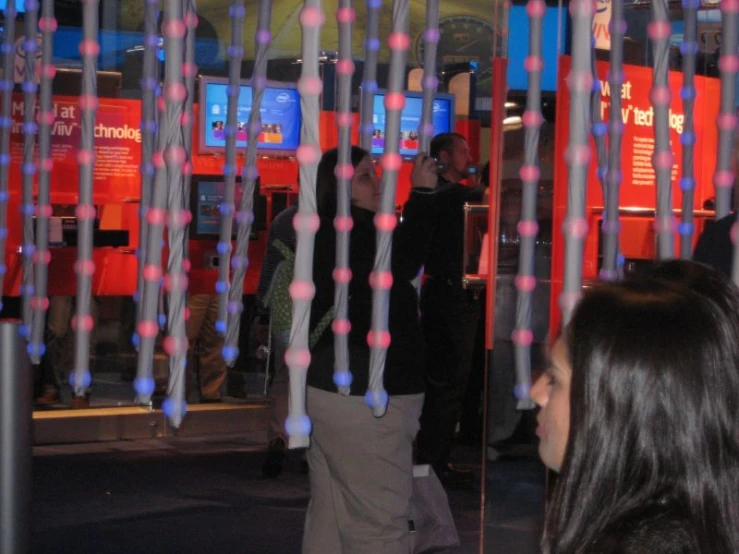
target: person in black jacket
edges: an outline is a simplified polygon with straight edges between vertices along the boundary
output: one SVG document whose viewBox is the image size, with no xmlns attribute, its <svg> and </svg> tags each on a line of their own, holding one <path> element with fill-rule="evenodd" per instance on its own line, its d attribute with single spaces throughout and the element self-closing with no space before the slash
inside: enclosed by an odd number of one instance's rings
<svg viewBox="0 0 739 554">
<path fill-rule="evenodd" d="M 539 453 L 544 464 L 560 474 L 548 503 L 542 545 L 543 554 L 736 554 L 739 548 L 739 395 L 739 289 L 718 272 L 702 264 L 675 260 L 661 263 L 633 281 L 597 285 L 584 294 L 562 335 L 553 347 L 550 367 L 532 388 L 531 398 L 542 408 L 538 416 Z"/>
<path fill-rule="evenodd" d="M 737 222 L 737 214 L 732 212 L 728 215 L 715 221 L 707 221 L 704 229 L 697 242 L 693 257 L 694 260 L 710 266 L 724 273 L 727 277 L 731 276 L 734 248 L 731 238 L 731 232 L 732 226 Z"/>
<path fill-rule="evenodd" d="M 392 337 L 385 364 L 384 385 L 389 397 L 387 414 L 376 419 L 364 399 L 368 384 L 370 351 L 367 342 L 372 310 L 372 290 L 368 282 L 375 260 L 376 233 L 373 221 L 380 202 L 380 181 L 369 153 L 357 147 L 352 147 L 351 215 L 353 219 L 349 257 L 352 276 L 349 286 L 348 310 L 351 329 L 347 339 L 352 377 L 349 396 L 339 395 L 334 380 L 334 336 L 330 328 L 323 332 L 311 351 L 311 362 L 307 376 L 307 412 L 312 422 L 311 444 L 306 453 L 310 470 L 311 500 L 307 512 L 302 550 L 304 554 L 406 553 L 410 551 L 409 508 L 412 485 L 412 447 L 423 403 L 424 341 L 418 318 L 418 298 L 411 281 L 419 272 L 425 256 L 435 220 L 435 190 L 437 179 L 434 161 L 424 155 L 415 158 L 412 176 L 413 190 L 393 235 L 391 267 L 393 278 L 389 304 L 389 331 Z M 311 329 L 315 328 L 333 307 L 336 246 L 335 218 L 337 182 L 334 174 L 338 157 L 336 149 L 323 155 L 317 171 L 317 201 L 320 225 L 315 237 L 313 267 L 315 290 L 311 313 Z"/>
<path fill-rule="evenodd" d="M 474 180 L 470 174 L 472 160 L 466 139 L 458 133 L 445 133 L 432 138 L 429 153 L 442 164 L 437 196 L 438 218 L 425 268 L 426 276 L 421 295 L 422 326 L 429 350 L 425 377 L 426 383 L 426 394 L 417 446 L 417 462 L 431 464 L 442 483 L 450 487 L 464 487 L 472 485 L 473 475 L 469 469 L 457 468 L 449 462 L 456 427 L 460 419 L 461 407 L 471 369 L 476 331 L 480 313 L 479 300 L 472 291 L 465 290 L 462 285 L 463 269 L 464 214 L 463 207 L 466 202 L 482 201 L 483 189 L 464 185 L 460 182 Z"/>
</svg>

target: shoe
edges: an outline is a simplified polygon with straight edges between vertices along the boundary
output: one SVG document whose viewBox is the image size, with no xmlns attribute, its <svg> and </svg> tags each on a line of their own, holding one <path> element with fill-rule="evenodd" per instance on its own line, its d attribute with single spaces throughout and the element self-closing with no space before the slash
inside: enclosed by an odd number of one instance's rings
<svg viewBox="0 0 739 554">
<path fill-rule="evenodd" d="M 275 438 L 269 443 L 268 447 L 267 456 L 262 466 L 262 473 L 264 478 L 276 478 L 282 472 L 282 466 L 286 456 L 286 445 L 283 439 L 279 438 Z"/>
<path fill-rule="evenodd" d="M 474 475 L 471 469 L 459 469 L 450 463 L 440 465 L 435 464 L 433 468 L 443 486 L 452 489 L 468 489 L 472 487 L 474 480 Z"/>
<path fill-rule="evenodd" d="M 90 409 L 89 396 L 87 395 L 83 396 L 74 396 L 70 405 L 70 409 Z"/>
<path fill-rule="evenodd" d="M 60 398 L 58 392 L 52 390 L 48 390 L 34 400 L 35 405 L 43 407 L 58 404 L 60 403 Z"/>
</svg>

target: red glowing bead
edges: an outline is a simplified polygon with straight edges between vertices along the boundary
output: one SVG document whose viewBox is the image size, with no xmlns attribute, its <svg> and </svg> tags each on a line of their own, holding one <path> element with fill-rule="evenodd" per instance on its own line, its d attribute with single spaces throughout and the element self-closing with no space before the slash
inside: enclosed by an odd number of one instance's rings
<svg viewBox="0 0 739 554">
<path fill-rule="evenodd" d="M 388 39 L 388 43 L 389 47 L 393 50 L 407 50 L 410 45 L 410 37 L 407 33 L 399 32 L 394 32 L 389 35 Z"/>
</svg>

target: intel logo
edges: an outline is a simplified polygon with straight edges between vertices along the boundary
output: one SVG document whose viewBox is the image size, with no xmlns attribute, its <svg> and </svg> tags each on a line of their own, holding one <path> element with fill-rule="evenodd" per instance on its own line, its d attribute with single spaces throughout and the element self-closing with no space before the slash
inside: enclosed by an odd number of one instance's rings
<svg viewBox="0 0 739 554">
<path fill-rule="evenodd" d="M 283 93 L 279 93 L 276 97 L 276 102 L 282 103 L 291 101 L 290 95 L 288 93 L 282 92 Z"/>
</svg>

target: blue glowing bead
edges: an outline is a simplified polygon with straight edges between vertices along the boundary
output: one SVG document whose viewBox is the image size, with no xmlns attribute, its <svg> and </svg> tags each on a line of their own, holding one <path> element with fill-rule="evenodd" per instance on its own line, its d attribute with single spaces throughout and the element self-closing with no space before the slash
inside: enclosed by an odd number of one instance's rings
<svg viewBox="0 0 739 554">
<path fill-rule="evenodd" d="M 10 163 L 11 159 L 10 155 L 5 153 L 1 154 L 0 155 L 0 164 L 4 165 L 8 165 Z"/>
<path fill-rule="evenodd" d="M 244 51 L 243 46 L 236 45 L 232 45 L 228 47 L 228 56 L 232 58 L 239 58 L 243 57 L 244 53 Z"/>
<path fill-rule="evenodd" d="M 231 5 L 229 9 L 229 14 L 231 17 L 238 18 L 243 18 L 245 15 L 245 9 L 243 5 Z"/>
<path fill-rule="evenodd" d="M 683 56 L 690 55 L 695 55 L 698 51 L 699 47 L 697 41 L 683 41 L 680 45 L 680 51 Z"/>
<path fill-rule="evenodd" d="M 217 320 L 215 323 L 215 327 L 216 331 L 222 335 L 226 333 L 227 328 L 227 324 L 226 321 L 222 320 Z"/>
<path fill-rule="evenodd" d="M 601 88 L 601 84 L 599 79 L 594 79 L 593 82 L 592 87 L 592 91 L 595 92 L 600 92 Z M 593 40 L 595 40 L 594 38 L 593 36 Z"/>
<path fill-rule="evenodd" d="M 153 378 L 148 376 L 144 376 L 142 377 L 136 377 L 134 381 L 134 389 L 139 396 L 148 397 L 154 392 L 155 388 L 155 382 Z"/>
<path fill-rule="evenodd" d="M 33 243 L 29 243 L 23 246 L 23 255 L 26 257 L 32 257 L 37 249 Z"/>
<path fill-rule="evenodd" d="M 607 173 L 608 172 L 607 167 L 599 167 L 597 170 L 597 175 L 598 179 L 602 181 L 605 180 Z"/>
<path fill-rule="evenodd" d="M 598 137 L 603 136 L 607 133 L 607 124 L 603 122 L 598 122 L 594 124 L 593 123 L 592 130 L 593 134 Z"/>
<path fill-rule="evenodd" d="M 157 315 L 158 316 L 157 320 L 160 327 L 164 327 L 166 325 L 167 321 L 167 315 L 162 313 Z"/>
<path fill-rule="evenodd" d="M 6 273 L 7 269 L 6 265 L 4 264 L 0 264 L 0 275 L 4 275 Z"/>
<path fill-rule="evenodd" d="M 7 238 L 8 234 L 8 229 L 6 228 L 0 228 L 0 239 L 4 239 Z"/>
<path fill-rule="evenodd" d="M 333 376 L 333 380 L 335 385 L 340 388 L 349 388 L 353 380 L 353 374 L 349 371 L 345 370 L 343 371 L 335 372 Z"/>
<path fill-rule="evenodd" d="M 680 179 L 680 187 L 683 192 L 693 191 L 695 180 L 691 177 L 684 177 Z"/>
<path fill-rule="evenodd" d="M 158 46 L 159 41 L 159 37 L 157 35 L 153 34 L 149 34 L 145 35 L 145 45 L 147 46 L 154 47 Z"/>
<path fill-rule="evenodd" d="M 307 415 L 295 416 L 286 418 L 285 429 L 289 437 L 290 436 L 309 436 L 312 428 L 312 425 L 310 419 Z"/>
<path fill-rule="evenodd" d="M 696 136 L 695 133 L 686 131 L 681 134 L 680 140 L 681 144 L 685 146 L 695 144 L 696 140 Z"/>
<path fill-rule="evenodd" d="M 22 88 L 23 92 L 28 94 L 32 94 L 36 93 L 38 87 L 37 86 L 35 82 L 31 81 L 24 81 L 23 85 L 22 83 Z M 27 132 L 31 132 L 33 131 L 29 131 Z"/>
<path fill-rule="evenodd" d="M 623 256 L 624 255 L 619 253 L 617 256 L 617 266 L 619 267 L 623 267 L 625 263 L 625 257 Z"/>
<path fill-rule="evenodd" d="M 30 297 L 34 295 L 35 293 L 35 286 L 32 284 L 21 285 L 21 294 Z"/>
<path fill-rule="evenodd" d="M 221 294 L 227 292 L 228 288 L 228 287 L 227 283 L 221 280 L 218 280 L 215 285 L 215 289 L 216 293 Z"/>
<path fill-rule="evenodd" d="M 225 254 L 229 251 L 230 247 L 230 243 L 224 242 L 219 242 L 217 245 L 217 250 L 219 254 Z"/>
<path fill-rule="evenodd" d="M 383 407 L 387 405 L 389 399 L 388 394 L 384 389 L 374 391 L 368 390 L 365 395 L 365 401 L 369 407 L 373 409 L 377 407 Z"/>
<path fill-rule="evenodd" d="M 21 324 L 19 327 L 19 334 L 22 338 L 26 338 L 29 336 L 30 330 L 26 325 Z"/>
<path fill-rule="evenodd" d="M 687 236 L 692 234 L 693 232 L 694 227 L 692 223 L 684 222 L 680 223 L 678 227 L 678 231 L 681 236 Z"/>
<path fill-rule="evenodd" d="M 71 372 L 69 376 L 69 383 L 71 387 L 75 388 L 79 387 L 85 389 L 89 387 L 91 383 L 91 375 L 89 370 L 83 370 L 80 375 L 75 371 Z"/>
<path fill-rule="evenodd" d="M 681 98 L 683 101 L 695 99 L 697 93 L 695 87 L 682 87 L 680 92 Z"/>
<path fill-rule="evenodd" d="M 238 359 L 239 351 L 238 347 L 230 345 L 225 345 L 222 349 L 222 355 L 224 359 L 228 362 Z"/>
<path fill-rule="evenodd" d="M 168 397 L 162 404 L 162 410 L 166 417 L 170 418 L 170 419 L 178 417 L 178 418 L 182 418 L 186 415 L 187 411 L 187 404 L 184 399 L 178 403 L 174 398 Z"/>
<path fill-rule="evenodd" d="M 530 385 L 527 383 L 518 383 L 514 388 L 514 393 L 515 397 L 519 400 L 529 398 L 530 389 Z"/>
<path fill-rule="evenodd" d="M 27 122 L 23 124 L 23 132 L 27 134 L 35 134 L 37 131 L 38 127 L 36 123 L 34 122 Z"/>
<path fill-rule="evenodd" d="M 223 165 L 223 175 L 226 176 L 235 175 L 236 171 L 236 167 L 235 164 L 227 163 Z"/>
<path fill-rule="evenodd" d="M 131 341 L 133 346 L 137 349 L 139 348 L 140 344 L 140 338 L 139 333 L 135 332 L 132 334 Z"/>
<path fill-rule="evenodd" d="M 2 53 L 6 54 L 10 53 L 14 51 L 14 45 L 12 44 L 3 43 L 0 47 L 0 51 L 2 51 Z"/>
<path fill-rule="evenodd" d="M 220 204 L 219 208 L 222 215 L 228 215 L 232 214 L 234 210 L 234 206 L 232 203 L 224 202 Z"/>
<path fill-rule="evenodd" d="M 10 128 L 12 125 L 12 119 L 8 117 L 0 117 L 0 127 L 3 128 Z M 7 159 L 9 163 L 10 160 L 10 156 L 8 154 L 4 154 L 2 157 L 3 160 Z"/>
<path fill-rule="evenodd" d="M 25 204 L 21 205 L 21 212 L 22 214 L 27 216 L 31 216 L 35 215 L 35 208 L 34 204 L 30 203 L 29 204 Z"/>
<path fill-rule="evenodd" d="M 3 307 L 3 303 L 1 299 L 0 301 L 0 311 L 2 311 Z"/>
<path fill-rule="evenodd" d="M 379 51 L 381 44 L 379 39 L 377 38 L 372 37 L 365 40 L 365 47 L 367 50 L 372 52 Z"/>
<path fill-rule="evenodd" d="M 382 0 L 367 0 L 366 4 L 369 9 L 380 9 L 382 6 Z"/>
<path fill-rule="evenodd" d="M 36 167 L 35 163 L 31 162 L 29 163 L 23 163 L 22 166 L 22 171 L 24 175 L 34 175 L 36 172 Z"/>
<path fill-rule="evenodd" d="M 27 350 L 28 354 L 32 357 L 36 356 L 41 357 L 46 353 L 46 347 L 44 343 L 37 343 L 31 342 L 27 346 Z"/>
</svg>

